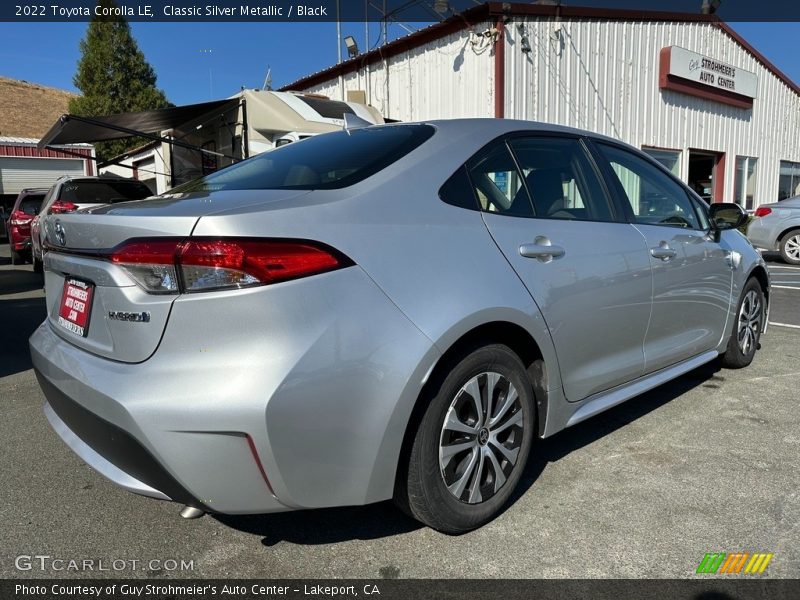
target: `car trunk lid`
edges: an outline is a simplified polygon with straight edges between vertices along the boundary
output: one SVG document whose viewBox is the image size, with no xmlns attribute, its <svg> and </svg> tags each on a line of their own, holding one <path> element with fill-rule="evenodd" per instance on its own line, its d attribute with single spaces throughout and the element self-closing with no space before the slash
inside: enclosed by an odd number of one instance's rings
<svg viewBox="0 0 800 600">
<path fill-rule="evenodd" d="M 220 211 L 248 207 L 257 210 L 260 205 L 305 193 L 296 191 L 247 193 L 246 192 L 213 194 L 202 197 L 184 195 L 151 199 L 105 206 L 86 212 L 49 215 L 42 220 L 47 247 L 45 258 L 45 284 L 47 300 L 48 321 L 59 336 L 70 343 L 94 354 L 125 363 L 142 362 L 151 356 L 157 347 L 167 323 L 172 305 L 178 294 L 150 294 L 139 286 L 126 269 L 108 259 L 112 249 L 131 239 L 159 240 L 169 238 L 189 238 L 200 217 Z"/>
</svg>

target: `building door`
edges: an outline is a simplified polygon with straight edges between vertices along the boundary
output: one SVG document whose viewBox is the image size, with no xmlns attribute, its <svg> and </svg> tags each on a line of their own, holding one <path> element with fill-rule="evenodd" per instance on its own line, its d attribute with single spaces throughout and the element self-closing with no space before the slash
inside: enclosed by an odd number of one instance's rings
<svg viewBox="0 0 800 600">
<path fill-rule="evenodd" d="M 724 154 L 704 151 L 690 150 L 689 155 L 688 185 L 708 203 L 723 201 L 724 183 L 723 164 Z"/>
</svg>

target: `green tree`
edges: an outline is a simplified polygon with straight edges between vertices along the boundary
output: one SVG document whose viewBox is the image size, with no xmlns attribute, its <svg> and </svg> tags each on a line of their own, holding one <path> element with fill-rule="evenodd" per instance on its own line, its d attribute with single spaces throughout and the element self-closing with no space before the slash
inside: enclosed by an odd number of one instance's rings
<svg viewBox="0 0 800 600">
<path fill-rule="evenodd" d="M 152 66 L 148 63 L 133 36 L 128 22 L 122 17 L 95 17 L 89 23 L 85 36 L 80 43 L 81 56 L 73 82 L 83 95 L 71 99 L 69 103 L 69 113 L 81 116 L 99 116 L 117 113 L 143 111 L 171 106 L 162 90 L 156 87 L 156 76 Z M 142 138 L 130 138 L 121 140 L 97 143 L 96 148 L 98 158 L 106 160 L 142 143 Z M 98 6 L 110 8 L 117 6 L 113 0 L 98 0 Z"/>
</svg>

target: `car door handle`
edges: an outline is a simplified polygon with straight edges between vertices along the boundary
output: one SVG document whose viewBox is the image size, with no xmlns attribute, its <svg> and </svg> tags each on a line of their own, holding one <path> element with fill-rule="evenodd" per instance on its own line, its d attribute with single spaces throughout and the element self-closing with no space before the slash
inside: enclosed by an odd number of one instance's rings
<svg viewBox="0 0 800 600">
<path fill-rule="evenodd" d="M 547 238 L 537 237 L 534 243 L 522 244 L 519 248 L 520 255 L 527 258 L 535 258 L 543 262 L 548 262 L 556 258 L 559 258 L 565 255 L 565 250 L 563 247 L 551 244 Z"/>
<path fill-rule="evenodd" d="M 660 259 L 664 261 L 669 261 L 677 256 L 677 252 L 669 246 L 667 242 L 661 242 L 659 246 L 653 247 L 649 250 L 652 257 Z"/>
</svg>

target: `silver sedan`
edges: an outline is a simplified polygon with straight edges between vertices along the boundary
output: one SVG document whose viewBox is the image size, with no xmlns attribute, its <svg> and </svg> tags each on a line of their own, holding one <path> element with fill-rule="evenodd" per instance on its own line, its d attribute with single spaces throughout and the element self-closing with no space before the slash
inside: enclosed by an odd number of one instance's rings
<svg viewBox="0 0 800 600">
<path fill-rule="evenodd" d="M 756 247 L 772 251 L 779 251 L 784 261 L 790 264 L 800 264 L 800 196 L 774 203 L 763 205 L 757 208 L 754 214 L 754 218 L 748 226 L 747 237 Z"/>
<path fill-rule="evenodd" d="M 766 325 L 770 283 L 762 258 L 737 230 L 745 216 L 735 204 L 709 207 L 662 166 L 628 145 L 587 132 L 528 122 L 486 119 L 383 125 L 320 135 L 253 158 L 157 197 L 45 218 L 47 318 L 29 340 L 35 369 L 47 400 L 44 410 L 55 431 L 88 464 L 129 491 L 186 505 L 183 514 L 256 513 L 371 503 L 392 498 L 411 515 L 442 532 L 459 533 L 485 524 L 507 503 L 539 438 L 550 436 L 715 359 L 734 369 L 750 365 Z"/>
</svg>

